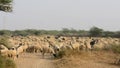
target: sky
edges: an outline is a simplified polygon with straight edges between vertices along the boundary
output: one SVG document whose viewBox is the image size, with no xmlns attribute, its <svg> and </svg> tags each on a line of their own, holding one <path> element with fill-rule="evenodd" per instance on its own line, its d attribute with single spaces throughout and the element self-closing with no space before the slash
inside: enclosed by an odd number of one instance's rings
<svg viewBox="0 0 120 68">
<path fill-rule="evenodd" d="M 107 31 L 119 31 L 120 29 L 120 0 L 13 0 L 13 12 L 11 13 L 7 13 L 0 11 L 0 29 L 16 30 L 33 29 L 37 29 L 54 30 L 61 30 L 62 28 L 66 28 L 70 29 L 72 28 L 78 30 L 88 30 L 92 27 L 95 26 L 103 29 Z"/>
</svg>

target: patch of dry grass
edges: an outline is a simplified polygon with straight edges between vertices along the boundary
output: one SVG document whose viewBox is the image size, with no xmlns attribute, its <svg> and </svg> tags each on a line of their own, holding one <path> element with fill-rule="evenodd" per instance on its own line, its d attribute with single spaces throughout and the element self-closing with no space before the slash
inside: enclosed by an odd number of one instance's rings
<svg viewBox="0 0 120 68">
<path fill-rule="evenodd" d="M 119 68 L 119 66 L 116 66 L 114 63 L 116 62 L 116 58 L 119 58 L 120 56 L 119 54 L 114 54 L 116 53 L 112 52 L 107 51 L 109 52 L 105 51 L 91 51 L 93 52 L 89 51 L 65 51 L 64 55 L 61 59 L 57 59 L 55 63 L 56 68 Z"/>
<path fill-rule="evenodd" d="M 1 56 L 0 57 L 0 68 L 16 68 L 16 66 L 13 60 L 8 59 Z"/>
</svg>

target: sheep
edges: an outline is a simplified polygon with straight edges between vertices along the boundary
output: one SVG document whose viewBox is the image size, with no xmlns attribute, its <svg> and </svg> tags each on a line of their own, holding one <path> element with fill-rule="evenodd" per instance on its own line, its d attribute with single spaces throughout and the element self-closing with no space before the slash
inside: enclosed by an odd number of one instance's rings
<svg viewBox="0 0 120 68">
<path fill-rule="evenodd" d="M 86 50 L 90 50 L 89 49 L 91 50 L 90 39 L 88 39 L 84 41 L 84 43 Z"/>
<path fill-rule="evenodd" d="M 0 48 L 4 48 L 0 50 L 1 55 L 5 57 L 11 58 L 15 60 L 15 58 L 19 57 L 18 56 L 17 51 L 16 53 L 16 48 L 15 47 L 11 48 L 8 48 L 3 45 L 0 45 Z"/>
<path fill-rule="evenodd" d="M 15 47 L 11 47 L 13 48 L 9 48 L 8 52 L 7 50 L 8 56 L 8 57 L 13 59 L 14 61 L 17 57 L 18 59 L 18 55 Z"/>
<path fill-rule="evenodd" d="M 37 45 L 32 45 L 27 48 L 27 52 L 32 52 L 37 53 L 38 52 L 42 52 L 42 47 Z"/>
<path fill-rule="evenodd" d="M 24 52 L 23 45 L 21 44 L 20 43 L 18 47 L 16 47 L 17 54 L 20 54 Z"/>
<path fill-rule="evenodd" d="M 26 51 L 29 46 L 30 45 L 26 42 L 21 43 L 22 46 L 21 47 L 23 48 L 23 52 L 27 52 Z"/>
<path fill-rule="evenodd" d="M 16 47 L 17 49 L 18 54 L 19 53 L 26 52 L 26 51 L 29 46 L 30 45 L 26 42 L 21 42 L 23 43 L 18 43 L 20 44 Z"/>
<path fill-rule="evenodd" d="M 7 54 L 8 48 L 3 45 L 0 45 L 0 54 L 3 56 L 7 56 Z"/>
<path fill-rule="evenodd" d="M 65 41 L 58 42 L 62 44 L 59 45 L 60 49 L 61 50 L 67 50 L 68 49 L 73 50 L 74 49 L 71 44 L 71 41 L 69 40 Z"/>
<path fill-rule="evenodd" d="M 49 47 L 45 45 L 46 46 L 42 46 L 42 57 L 44 58 L 45 53 L 49 53 L 55 55 L 55 53 L 54 49 L 52 49 L 49 45 Z"/>
<path fill-rule="evenodd" d="M 84 41 L 79 41 L 80 45 L 79 49 L 81 50 L 85 50 L 85 45 Z"/>
<path fill-rule="evenodd" d="M 47 40 L 48 41 L 47 44 L 49 45 L 41 45 L 42 47 L 42 53 L 43 59 L 45 54 L 45 53 L 49 53 L 53 55 L 55 58 L 56 56 L 57 51 L 59 51 L 59 48 L 56 46 L 52 44 L 54 43 L 51 43 L 51 42 Z"/>
<path fill-rule="evenodd" d="M 8 48 L 6 46 L 2 45 L 0 45 L 0 50 L 5 49 L 3 50 L 8 50 Z"/>
<path fill-rule="evenodd" d="M 69 50 L 73 50 L 73 47 L 70 45 L 64 45 L 60 47 L 60 49 L 61 51 L 71 49 Z"/>
<path fill-rule="evenodd" d="M 96 39 L 92 39 L 92 41 L 90 41 L 91 49 L 91 51 L 94 47 L 94 45 L 99 41 Z"/>
<path fill-rule="evenodd" d="M 71 41 L 71 45 L 73 49 L 75 49 L 79 50 L 80 46 L 81 45 L 77 42 L 73 42 L 73 44 Z"/>
</svg>

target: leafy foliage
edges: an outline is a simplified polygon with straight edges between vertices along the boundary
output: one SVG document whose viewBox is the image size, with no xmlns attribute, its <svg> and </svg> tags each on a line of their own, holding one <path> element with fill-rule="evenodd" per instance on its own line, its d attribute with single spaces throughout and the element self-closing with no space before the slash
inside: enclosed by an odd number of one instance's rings
<svg viewBox="0 0 120 68">
<path fill-rule="evenodd" d="M 13 0 L 0 0 L 0 11 L 8 12 L 12 12 L 12 4 L 11 4 Z"/>
<path fill-rule="evenodd" d="M 12 2 L 14 0 L 0 0 L 0 4 L 8 4 Z"/>
<path fill-rule="evenodd" d="M 104 30 L 97 27 L 93 27 L 89 30 L 90 36 L 94 36 L 97 37 L 98 36 L 102 36 L 103 31 Z"/>
<path fill-rule="evenodd" d="M 12 31 L 6 30 L 1 30 L 0 33 L 0 35 L 3 35 L 6 36 L 4 35 L 9 36 L 12 34 Z"/>
</svg>

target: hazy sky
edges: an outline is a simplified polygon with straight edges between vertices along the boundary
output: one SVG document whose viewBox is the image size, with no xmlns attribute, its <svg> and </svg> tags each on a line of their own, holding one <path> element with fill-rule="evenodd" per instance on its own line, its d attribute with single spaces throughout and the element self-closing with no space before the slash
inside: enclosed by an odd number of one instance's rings
<svg viewBox="0 0 120 68">
<path fill-rule="evenodd" d="M 0 11 L 0 29 L 18 30 L 19 29 L 40 29 L 55 30 L 59 30 L 63 28 L 73 28 L 79 30 L 79 29 L 83 29 L 87 30 L 91 28 L 92 26 L 96 26 L 105 30 L 110 30 L 115 31 L 120 30 L 120 0 L 14 0 L 13 7 L 14 9 L 12 13 L 5 13 Z"/>
</svg>

